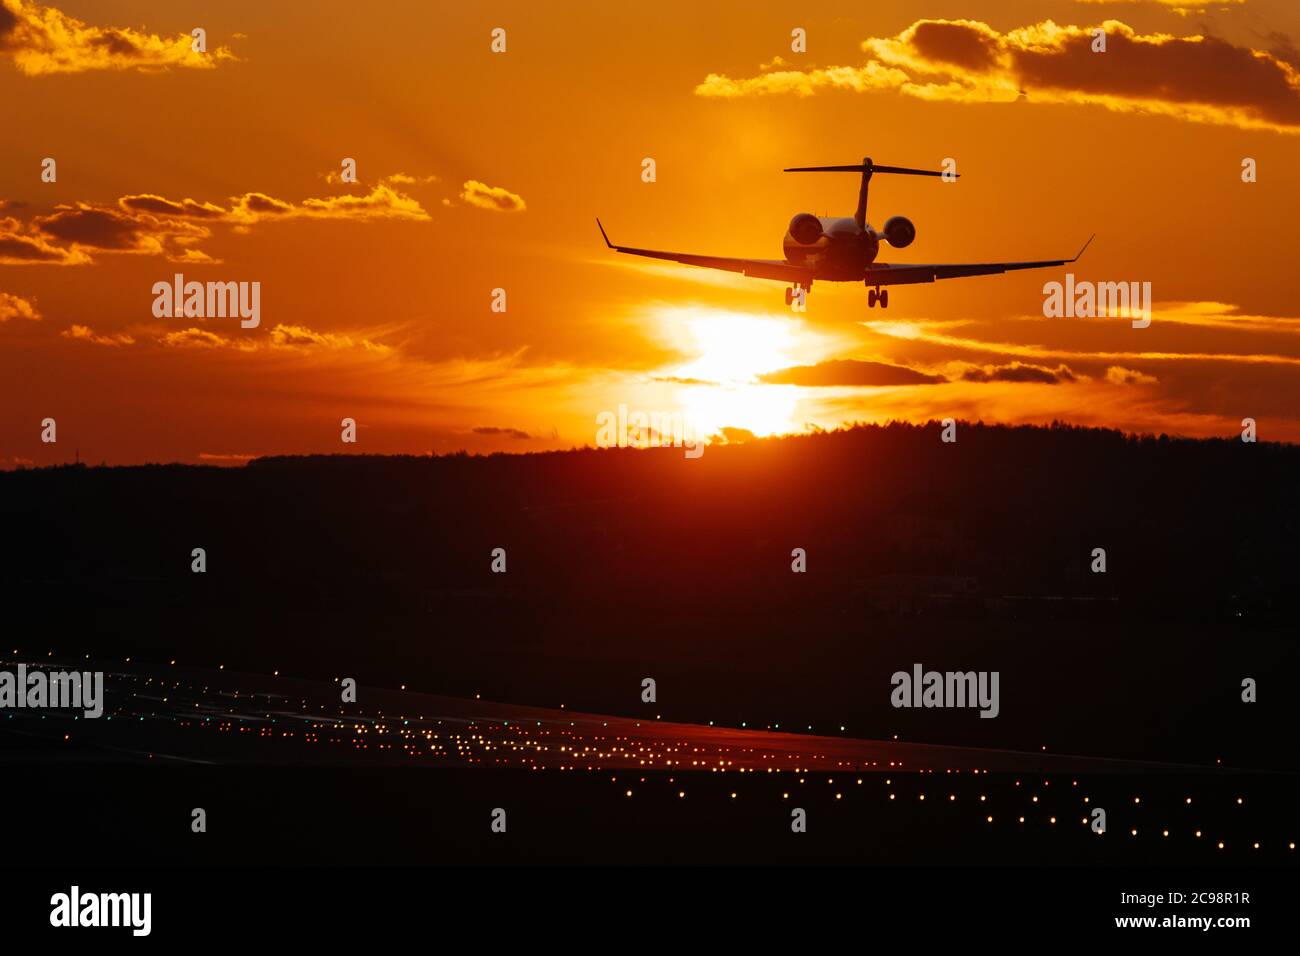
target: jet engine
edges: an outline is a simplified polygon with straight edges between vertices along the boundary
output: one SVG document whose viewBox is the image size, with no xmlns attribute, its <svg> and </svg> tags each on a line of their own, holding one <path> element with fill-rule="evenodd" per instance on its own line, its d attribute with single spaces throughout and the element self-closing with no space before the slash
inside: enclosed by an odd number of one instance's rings
<svg viewBox="0 0 1300 956">
<path fill-rule="evenodd" d="M 914 224 L 904 216 L 894 216 L 886 221 L 883 228 L 883 235 L 890 245 L 897 248 L 903 248 L 909 245 L 914 241 L 916 233 Z"/>
<path fill-rule="evenodd" d="M 794 240 L 803 245 L 810 245 L 817 242 L 823 236 L 823 230 L 821 222 L 816 216 L 806 213 L 800 213 L 791 220 L 789 227 L 789 233 Z"/>
</svg>

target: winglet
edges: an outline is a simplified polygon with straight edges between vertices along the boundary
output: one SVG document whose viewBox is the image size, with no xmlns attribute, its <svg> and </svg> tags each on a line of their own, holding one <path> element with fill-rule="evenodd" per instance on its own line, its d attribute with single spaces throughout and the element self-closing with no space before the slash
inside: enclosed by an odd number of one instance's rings
<svg viewBox="0 0 1300 956">
<path fill-rule="evenodd" d="M 611 248 L 615 248 L 609 239 L 602 226 L 598 217 L 596 218 L 597 224 L 606 243 L 607 247 Z"/>
<path fill-rule="evenodd" d="M 1078 260 L 1086 250 L 1095 236 L 1094 232 L 1084 244 L 1074 258 L 1066 261 L 1069 262 L 1073 262 Z"/>
</svg>

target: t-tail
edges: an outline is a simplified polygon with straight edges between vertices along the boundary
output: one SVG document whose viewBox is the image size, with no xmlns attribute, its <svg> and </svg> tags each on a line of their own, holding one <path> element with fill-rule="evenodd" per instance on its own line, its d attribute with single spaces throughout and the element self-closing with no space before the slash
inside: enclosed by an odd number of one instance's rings
<svg viewBox="0 0 1300 956">
<path fill-rule="evenodd" d="M 862 176 L 857 208 L 854 215 L 854 219 L 859 228 L 865 228 L 869 183 L 874 173 L 884 173 L 929 176 L 943 176 L 944 172 L 903 167 L 874 164 L 870 157 L 865 157 L 861 164 L 785 168 L 785 172 L 860 172 Z M 959 174 L 952 174 L 954 179 Z"/>
</svg>

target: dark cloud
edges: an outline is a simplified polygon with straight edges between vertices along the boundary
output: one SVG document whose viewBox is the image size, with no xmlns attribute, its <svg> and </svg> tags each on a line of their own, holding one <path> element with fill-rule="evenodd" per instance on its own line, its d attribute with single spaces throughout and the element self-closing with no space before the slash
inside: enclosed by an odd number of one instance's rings
<svg viewBox="0 0 1300 956">
<path fill-rule="evenodd" d="M 517 440 L 529 439 L 532 437 L 528 432 L 512 427 L 480 426 L 472 429 L 473 434 L 506 437 Z"/>
<path fill-rule="evenodd" d="M 207 238 L 210 234 L 207 229 L 188 222 L 160 218 L 145 214 L 133 214 L 110 208 L 79 204 L 74 207 L 58 207 L 51 215 L 35 217 L 33 224 L 43 236 L 81 248 L 113 252 L 169 253 L 180 254 L 174 244 L 184 244 Z"/>
<path fill-rule="evenodd" d="M 129 212 L 141 212 L 164 216 L 204 219 L 220 219 L 227 215 L 227 211 L 216 205 L 187 198 L 178 201 L 152 194 L 122 196 L 118 201 L 120 209 Z"/>
<path fill-rule="evenodd" d="M 971 29 L 966 22 L 922 21 L 917 24 L 912 37 L 912 43 L 917 52 L 928 59 L 951 64 L 975 71 L 985 71 L 995 67 L 999 50 L 996 38 L 983 31 Z"/>
<path fill-rule="evenodd" d="M 59 246 L 34 228 L 24 224 L 14 217 L 0 218 L 0 264 L 20 265 L 25 264 L 48 264 L 71 265 L 80 264 L 90 261 L 86 255 L 75 250 Z"/>
<path fill-rule="evenodd" d="M 98 249 L 120 250 L 138 247 L 141 239 L 141 233 L 133 219 L 108 210 L 87 208 L 80 208 L 56 212 L 49 216 L 37 218 L 36 222 L 42 232 L 53 238 Z"/>
<path fill-rule="evenodd" d="M 827 361 L 811 366 L 798 366 L 780 370 L 759 377 L 766 384 L 785 384 L 816 387 L 849 386 L 888 386 L 938 384 L 947 381 L 942 376 L 923 373 L 911 368 L 884 363 L 848 359 Z"/>
<path fill-rule="evenodd" d="M 966 370 L 962 375 L 962 381 L 984 383 L 993 382 L 1058 384 L 1076 381 L 1076 376 L 1065 364 L 1053 369 L 1025 364 L 1016 362 L 1008 365 L 996 366 L 974 367 Z"/>
<path fill-rule="evenodd" d="M 17 17 L 4 3 L 0 3 L 0 50 L 6 49 L 11 35 L 13 34 L 17 25 Z"/>
<path fill-rule="evenodd" d="M 1205 34 L 1180 36 L 1164 33 L 1141 33 L 1119 20 L 1105 20 L 1105 52 L 1093 52 L 1095 26 L 1061 25 L 1049 20 L 1002 32 L 986 23 L 970 20 L 918 20 L 893 37 L 871 37 L 861 44 L 869 59 L 866 65 L 777 70 L 742 79 L 711 73 L 696 88 L 697 95 L 729 98 L 781 94 L 808 96 L 824 90 L 892 90 L 929 101 L 1011 103 L 1026 95 L 1036 103 L 1094 104 L 1118 111 L 1161 114 L 1194 121 L 1292 132 L 1300 128 L 1300 81 L 1294 44 L 1282 34 L 1260 37 L 1261 50 Z"/>
<path fill-rule="evenodd" d="M 1092 38 L 1085 34 L 1066 38 L 1057 50 L 1016 49 L 1013 53 L 1014 69 L 1025 88 L 1049 87 L 1118 97 L 1246 109 L 1277 125 L 1300 126 L 1300 93 L 1282 63 L 1273 57 L 1214 37 L 1167 37 L 1160 43 L 1115 29 L 1108 34 L 1105 54 L 1092 53 Z"/>
</svg>

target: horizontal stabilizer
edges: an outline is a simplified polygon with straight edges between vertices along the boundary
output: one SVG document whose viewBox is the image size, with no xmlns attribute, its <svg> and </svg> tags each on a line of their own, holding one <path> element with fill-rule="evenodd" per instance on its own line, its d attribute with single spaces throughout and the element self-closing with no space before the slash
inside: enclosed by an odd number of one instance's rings
<svg viewBox="0 0 1300 956">
<path fill-rule="evenodd" d="M 785 168 L 785 172 L 847 172 L 870 173 L 885 173 L 930 176 L 944 176 L 944 171 L 923 170 L 907 167 L 880 165 L 872 163 L 861 163 L 857 164 Z M 959 178 L 959 174 L 953 173 L 951 178 Z"/>
</svg>

